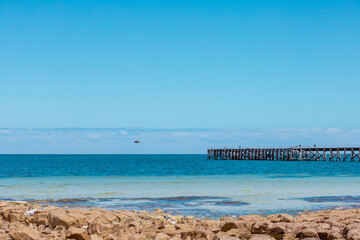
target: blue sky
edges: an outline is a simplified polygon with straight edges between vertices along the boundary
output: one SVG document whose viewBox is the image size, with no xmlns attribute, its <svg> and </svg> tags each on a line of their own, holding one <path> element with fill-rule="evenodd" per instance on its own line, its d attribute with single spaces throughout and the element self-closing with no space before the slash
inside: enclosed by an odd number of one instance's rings
<svg viewBox="0 0 360 240">
<path fill-rule="evenodd" d="M 360 146 L 360 129 L 344 129 L 328 128 L 324 129 L 318 128 L 296 128 L 262 129 L 248 128 L 244 129 L 236 128 L 204 129 L 151 129 L 129 128 L 81 128 L 43 129 L 0 129 L 0 153 L 26 153 L 35 154 L 40 153 L 59 154 L 106 154 L 111 153 L 116 154 L 120 153 L 136 154 L 140 153 L 161 154 L 185 153 L 196 154 L 205 154 L 207 148 L 214 147 L 244 147 L 286 147 L 295 146 L 299 144 L 303 146 L 313 146 L 315 143 L 318 146 L 330 146 L 334 147 L 347 146 Z M 135 145 L 134 140 L 139 140 L 142 142 Z"/>
<path fill-rule="evenodd" d="M 341 129 L 346 132 L 359 128 L 360 111 L 358 111 L 360 87 L 360 1 L 212 1 L 93 1 L 15 1 L 0 0 L 0 129 L 82 129 L 113 128 L 120 129 L 135 128 L 152 130 L 179 129 L 228 129 L 330 129 Z"/>
</svg>

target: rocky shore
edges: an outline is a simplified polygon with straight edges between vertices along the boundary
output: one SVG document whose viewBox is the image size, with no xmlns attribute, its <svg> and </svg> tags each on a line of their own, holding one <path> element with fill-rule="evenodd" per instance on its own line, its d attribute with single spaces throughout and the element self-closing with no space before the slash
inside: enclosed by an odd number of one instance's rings
<svg viewBox="0 0 360 240">
<path fill-rule="evenodd" d="M 150 239 L 161 240 L 199 239 L 204 240 L 233 240 L 237 239 L 262 240 L 281 239 L 288 240 L 292 239 L 311 240 L 323 239 L 328 240 L 360 240 L 360 209 L 340 210 L 332 210 L 302 213 L 295 217 L 285 214 L 272 215 L 264 217 L 257 215 L 240 216 L 236 218 L 226 217 L 217 220 L 211 219 L 200 220 L 190 216 L 173 216 L 163 213 L 160 209 L 153 212 L 140 211 L 134 212 L 122 210 L 116 211 L 109 211 L 102 209 L 64 209 L 53 206 L 15 202 L 0 201 L 0 240 L 74 239 L 81 240 L 146 240 Z"/>
</svg>

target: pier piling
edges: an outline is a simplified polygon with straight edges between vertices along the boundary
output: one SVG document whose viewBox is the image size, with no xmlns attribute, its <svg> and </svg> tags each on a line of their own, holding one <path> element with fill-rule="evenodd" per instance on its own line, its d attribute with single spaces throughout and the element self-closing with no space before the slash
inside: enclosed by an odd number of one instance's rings
<svg viewBox="0 0 360 240">
<path fill-rule="evenodd" d="M 212 148 L 207 150 L 207 159 L 212 160 L 266 160 L 297 161 L 341 161 L 345 162 L 349 161 L 353 162 L 357 161 L 360 162 L 360 147 L 338 147 L 334 148 L 330 147 L 304 147 L 298 146 L 300 147 L 280 148 L 228 148 L 215 148 L 217 149 Z"/>
</svg>

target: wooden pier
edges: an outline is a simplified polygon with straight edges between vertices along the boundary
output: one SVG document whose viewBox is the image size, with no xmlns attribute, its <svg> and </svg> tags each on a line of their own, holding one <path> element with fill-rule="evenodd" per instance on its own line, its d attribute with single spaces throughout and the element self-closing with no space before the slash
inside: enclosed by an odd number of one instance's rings
<svg viewBox="0 0 360 240">
<path fill-rule="evenodd" d="M 336 148 L 328 147 L 300 147 L 280 148 L 235 148 L 229 149 L 225 148 L 221 149 L 208 149 L 207 155 L 207 159 L 212 160 L 268 160 L 273 161 L 277 160 L 282 161 L 340 161 L 344 162 L 348 161 L 351 162 L 360 161 L 360 147 L 334 147 Z"/>
</svg>

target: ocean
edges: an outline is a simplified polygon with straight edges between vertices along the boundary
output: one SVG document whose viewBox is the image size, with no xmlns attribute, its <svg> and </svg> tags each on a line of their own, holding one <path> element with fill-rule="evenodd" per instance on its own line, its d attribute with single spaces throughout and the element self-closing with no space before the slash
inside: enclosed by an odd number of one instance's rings
<svg viewBox="0 0 360 240">
<path fill-rule="evenodd" d="M 300 212 L 327 209 L 360 207 L 360 162 L 307 162 L 219 160 L 207 160 L 205 155 L 105 155 L 0 155 L 0 200 L 31 201 L 62 206 L 67 208 L 78 207 L 88 208 L 99 207 L 111 210 L 116 209 L 143 210 L 152 211 L 159 208 L 171 214 L 191 215 L 201 218 L 215 218 L 234 215 L 287 213 L 296 214 Z"/>
</svg>

